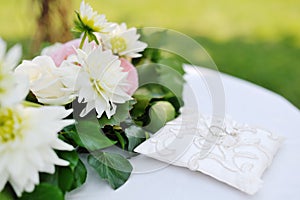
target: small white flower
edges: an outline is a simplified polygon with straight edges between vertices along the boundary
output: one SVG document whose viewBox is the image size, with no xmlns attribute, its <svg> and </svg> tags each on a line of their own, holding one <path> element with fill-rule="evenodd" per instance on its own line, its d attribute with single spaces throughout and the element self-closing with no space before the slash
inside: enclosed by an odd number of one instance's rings
<svg viewBox="0 0 300 200">
<path fill-rule="evenodd" d="M 74 89 L 76 80 L 77 74 L 80 69 L 79 67 L 67 62 L 63 63 L 58 69 L 51 58 L 52 57 L 46 56 L 39 56 L 30 61 L 24 61 L 16 68 L 16 72 L 25 74 L 29 77 L 30 83 L 30 89 L 35 95 L 40 103 L 48 104 L 53 105 L 64 105 L 73 101 L 76 96 Z"/>
<path fill-rule="evenodd" d="M 105 15 L 100 15 L 95 11 L 93 11 L 93 8 L 88 4 L 83 1 L 82 0 L 80 7 L 80 11 L 79 13 L 82 23 L 87 26 L 93 31 L 91 32 L 100 32 L 105 33 L 109 31 L 110 31 L 111 27 L 112 24 L 107 22 Z"/>
<path fill-rule="evenodd" d="M 67 116 L 72 113 L 72 110 L 65 110 L 64 107 L 48 107 L 46 106 L 37 108 L 18 106 L 11 107 L 1 107 L 0 110 L 0 191 L 3 189 L 7 182 L 9 182 L 18 196 L 21 196 L 23 191 L 32 192 L 36 184 L 39 184 L 39 172 L 54 173 L 55 169 L 55 165 L 68 166 L 68 162 L 59 158 L 53 149 L 70 151 L 74 149 L 72 146 L 58 139 L 57 134 L 64 127 L 74 123 L 74 120 L 62 120 Z"/>
<path fill-rule="evenodd" d="M 6 106 L 14 104 L 19 102 L 23 100 L 28 93 L 29 91 L 28 86 L 29 88 L 28 81 L 25 76 L 13 72 L 14 69 L 20 60 L 21 56 L 21 47 L 20 45 L 16 45 L 13 47 L 6 53 L 6 44 L 0 37 L 0 106 Z"/>
<path fill-rule="evenodd" d="M 118 55 L 121 56 L 125 56 L 133 58 L 139 57 L 142 55 L 137 52 L 142 52 L 147 46 L 147 44 L 138 40 L 140 36 L 137 32 L 136 28 L 132 28 L 128 29 L 125 23 L 123 23 L 120 25 L 115 26 L 115 29 L 108 34 L 107 35 L 103 34 L 102 36 L 103 42 L 105 47 L 112 50 L 113 53 Z"/>
<path fill-rule="evenodd" d="M 114 56 L 111 51 L 102 51 L 102 48 L 99 46 L 91 50 L 91 48 L 86 48 L 91 53 L 87 53 L 81 50 L 77 50 L 78 52 L 78 58 L 80 63 L 82 67 L 79 73 L 77 83 L 79 93 L 78 94 L 79 98 L 78 99 L 79 103 L 87 103 L 80 115 L 84 116 L 90 112 L 91 110 L 95 108 L 97 113 L 97 117 L 101 117 L 104 111 L 109 119 L 116 111 L 117 104 L 121 104 L 131 99 L 131 97 L 126 92 L 126 88 L 128 84 L 127 77 L 128 73 L 121 71 L 124 69 L 120 66 L 120 62 L 117 56 Z"/>
</svg>

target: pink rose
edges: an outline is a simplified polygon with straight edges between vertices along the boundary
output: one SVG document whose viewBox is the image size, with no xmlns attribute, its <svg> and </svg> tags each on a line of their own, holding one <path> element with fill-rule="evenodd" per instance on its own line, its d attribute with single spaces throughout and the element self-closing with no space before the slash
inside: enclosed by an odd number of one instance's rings
<svg viewBox="0 0 300 200">
<path fill-rule="evenodd" d="M 128 73 L 127 79 L 129 84 L 127 88 L 127 93 L 131 96 L 137 90 L 138 86 L 138 74 L 136 68 L 127 60 L 123 58 L 120 58 L 121 63 L 121 67 L 123 67 L 123 71 Z"/>
<path fill-rule="evenodd" d="M 74 47 L 77 48 L 79 47 L 81 40 L 79 39 L 75 39 L 73 40 L 72 40 L 63 44 L 56 49 L 52 52 L 51 52 L 49 56 L 53 59 L 57 67 L 61 65 L 62 62 L 68 58 L 68 56 L 73 55 L 71 54 L 76 54 Z"/>
</svg>

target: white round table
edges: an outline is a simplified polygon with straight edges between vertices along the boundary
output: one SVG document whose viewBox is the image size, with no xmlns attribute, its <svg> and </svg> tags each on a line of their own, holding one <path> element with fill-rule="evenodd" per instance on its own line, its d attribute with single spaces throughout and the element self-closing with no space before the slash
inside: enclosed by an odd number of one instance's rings
<svg viewBox="0 0 300 200">
<path fill-rule="evenodd" d="M 267 169 L 262 178 L 264 182 L 263 186 L 258 193 L 252 196 L 243 193 L 229 186 L 199 172 L 193 172 L 184 168 L 172 166 L 167 166 L 156 160 L 140 155 L 130 160 L 134 168 L 134 172 L 129 179 L 122 187 L 115 191 L 106 182 L 101 180 L 93 169 L 88 168 L 88 175 L 87 182 L 81 187 L 67 194 L 66 200 L 94 200 L 98 199 L 105 200 L 122 200 L 120 199 L 142 200 L 197 200 L 195 199 L 213 200 L 228 199 L 233 200 L 280 200 L 284 199 L 293 200 L 300 200 L 300 114 L 299 110 L 282 97 L 261 87 L 234 77 L 203 68 L 196 70 L 192 67 L 186 66 L 187 75 L 186 77 L 187 83 L 196 97 L 197 104 L 202 113 L 208 115 L 212 113 L 212 95 L 208 89 L 206 80 L 213 78 L 219 77 L 224 89 L 225 99 L 220 99 L 225 106 L 225 113 L 238 122 L 245 123 L 268 130 L 272 132 L 285 137 L 286 139 L 279 151 L 276 155 L 271 166 Z M 185 92 L 185 98 L 189 95 Z"/>
</svg>

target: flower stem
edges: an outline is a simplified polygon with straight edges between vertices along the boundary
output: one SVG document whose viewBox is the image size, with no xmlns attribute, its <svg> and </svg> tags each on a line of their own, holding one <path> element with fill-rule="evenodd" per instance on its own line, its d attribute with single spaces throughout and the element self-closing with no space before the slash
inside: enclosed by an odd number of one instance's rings
<svg viewBox="0 0 300 200">
<path fill-rule="evenodd" d="M 84 32 L 84 34 L 80 44 L 79 49 L 82 49 L 84 43 L 87 36 L 87 32 Z"/>
</svg>

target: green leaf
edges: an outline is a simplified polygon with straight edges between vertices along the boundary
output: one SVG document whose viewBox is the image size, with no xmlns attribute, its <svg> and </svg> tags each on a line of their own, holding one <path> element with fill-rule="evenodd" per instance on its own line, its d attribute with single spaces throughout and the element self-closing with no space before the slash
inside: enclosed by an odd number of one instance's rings
<svg viewBox="0 0 300 200">
<path fill-rule="evenodd" d="M 153 85 L 148 85 L 140 88 L 135 92 L 134 97 L 138 99 L 146 99 L 150 101 L 152 99 L 160 99 L 165 97 L 166 93 L 162 88 L 162 87 L 156 84 L 151 84 Z"/>
<path fill-rule="evenodd" d="M 183 88 L 184 82 L 185 82 L 182 76 L 179 72 L 168 66 L 166 66 L 162 65 L 158 67 L 157 70 L 160 75 L 158 79 L 159 79 L 159 83 L 165 87 L 170 91 L 172 92 L 175 97 L 177 97 L 177 98 L 182 105 L 183 103 L 182 98 Z"/>
<path fill-rule="evenodd" d="M 11 194 L 3 192 L 0 192 L 0 199 L 3 200 L 13 200 L 13 196 L 12 198 Z"/>
<path fill-rule="evenodd" d="M 149 63 L 138 66 L 137 68 L 139 76 L 139 82 L 140 88 L 135 92 L 134 97 L 138 103 L 131 112 L 136 121 L 140 121 L 136 118 L 142 117 L 147 111 L 150 102 L 161 100 L 168 101 L 172 104 L 176 111 L 178 112 L 179 108 L 183 105 L 182 95 L 184 82 L 183 75 L 182 77 L 183 71 L 182 66 L 180 61 L 172 63 L 169 59 L 161 59 L 160 62 L 162 63 Z M 147 120 L 141 120 L 147 123 Z"/>
<path fill-rule="evenodd" d="M 161 86 L 153 84 L 149 84 L 139 88 L 135 93 L 133 97 L 134 97 L 137 103 L 133 106 L 133 108 L 130 112 L 132 117 L 136 120 L 137 118 L 141 117 L 146 114 L 151 101 L 154 99 L 162 99 L 165 97 L 166 93 L 162 88 Z"/>
<path fill-rule="evenodd" d="M 54 174 L 42 173 L 40 173 L 40 182 L 50 184 L 59 188 L 64 193 L 67 191 L 69 191 L 73 182 L 73 172 L 71 168 L 69 167 L 56 166 Z"/>
<path fill-rule="evenodd" d="M 116 189 L 123 185 L 128 179 L 129 178 L 133 168 L 132 167 L 129 161 L 122 156 L 121 155 L 107 152 L 100 152 L 95 155 L 90 155 L 88 158 L 88 162 L 98 173 L 101 178 L 107 181 L 113 189 Z"/>
<path fill-rule="evenodd" d="M 121 104 L 117 105 L 116 113 L 109 119 L 108 119 L 106 115 L 103 115 L 99 120 L 100 127 L 102 128 L 107 125 L 112 125 L 110 126 L 117 125 L 118 125 L 123 121 L 130 116 L 129 113 L 129 112 L 132 108 L 132 107 L 135 103 L 135 101 L 128 101 L 123 104 Z"/>
<path fill-rule="evenodd" d="M 58 175 L 58 170 L 56 166 L 55 172 L 54 174 L 44 173 L 40 173 L 40 182 L 43 183 L 47 183 L 58 187 L 59 178 Z"/>
<path fill-rule="evenodd" d="M 42 183 L 35 187 L 35 188 L 33 192 L 31 193 L 23 193 L 22 197 L 19 199 L 24 200 L 60 200 L 64 200 L 64 196 L 62 191 L 56 186 L 46 183 Z"/>
<path fill-rule="evenodd" d="M 91 151 L 93 151 L 101 149 L 106 148 L 115 144 L 116 142 L 110 140 L 103 134 L 101 129 L 100 128 L 99 124 L 91 121 L 79 121 L 76 125 L 77 132 L 85 148 Z"/>
<path fill-rule="evenodd" d="M 126 141 L 121 134 L 122 133 L 116 132 L 118 131 L 114 131 L 115 134 L 118 139 L 119 143 L 120 142 L 122 149 L 125 149 Z"/>
<path fill-rule="evenodd" d="M 157 78 L 159 75 L 156 69 L 158 66 L 158 64 L 154 63 L 149 63 L 145 64 L 142 65 L 138 66 L 137 67 L 138 76 L 139 82 L 139 87 L 144 86 L 148 84 L 156 84 L 158 83 L 158 79 Z"/>
<path fill-rule="evenodd" d="M 16 199 L 16 196 L 14 192 L 13 191 L 13 190 L 9 184 L 7 184 L 4 189 L 0 192 L 0 200 L 12 200 Z"/>
<path fill-rule="evenodd" d="M 76 11 L 75 11 L 77 18 L 78 19 L 74 21 L 75 26 L 72 30 L 75 32 L 77 32 L 81 33 L 85 32 L 85 26 L 81 19 L 80 14 Z"/>
<path fill-rule="evenodd" d="M 129 142 L 128 145 L 128 149 L 129 151 L 133 151 L 135 147 L 142 143 L 148 137 L 148 133 L 140 127 L 133 125 L 125 129 L 125 133 L 127 137 Z"/>
<path fill-rule="evenodd" d="M 76 163 L 76 165 L 73 169 L 69 166 L 65 167 L 60 166 L 56 166 L 56 169 L 54 174 L 42 173 L 40 173 L 40 182 L 50 184 L 60 188 L 60 190 L 64 193 L 68 191 L 70 191 L 80 186 L 85 182 L 87 173 L 86 169 L 84 165 L 80 159 L 78 159 Z"/>
<path fill-rule="evenodd" d="M 164 66 L 168 66 L 175 70 L 182 75 L 184 75 L 185 72 L 182 66 L 183 66 L 184 62 L 182 61 L 178 58 L 174 56 L 167 58 L 163 58 L 158 61 L 159 64 L 163 64 Z"/>
<path fill-rule="evenodd" d="M 65 141 L 71 140 L 71 141 L 74 145 L 75 146 L 85 147 L 80 138 L 77 132 L 76 127 L 75 125 L 72 125 L 65 127 L 63 130 L 64 133 L 59 135 L 59 137 L 63 139 Z"/>
<path fill-rule="evenodd" d="M 145 115 L 146 109 L 149 105 L 150 101 L 150 99 L 141 97 L 135 97 L 135 98 L 137 102 L 133 107 L 133 108 L 130 112 L 133 118 L 137 118 L 142 116 L 144 113 Z"/>
<path fill-rule="evenodd" d="M 175 118 L 175 110 L 171 103 L 170 103 L 166 101 L 159 101 L 155 103 L 150 109 L 149 116 L 150 114 L 150 122 L 145 128 L 151 132 L 156 132 L 166 124 L 166 122 L 167 122 Z"/>
<path fill-rule="evenodd" d="M 75 167 L 73 176 L 73 181 L 72 185 L 70 189 L 70 191 L 79 187 L 85 183 L 87 176 L 87 171 L 85 166 L 81 160 L 79 158 L 79 160 L 76 167 Z"/>
<path fill-rule="evenodd" d="M 93 32 L 88 32 L 87 35 L 88 33 L 87 37 L 88 35 L 88 41 L 90 42 L 95 41 L 97 45 L 98 44 L 99 46 L 99 42 L 97 38 Z"/>
<path fill-rule="evenodd" d="M 142 30 L 141 33 L 140 31 L 141 36 L 140 40 L 145 42 L 151 45 L 149 46 L 153 46 L 157 47 L 152 50 L 151 48 L 150 50 L 155 51 L 155 50 L 158 51 L 159 47 L 163 47 L 166 46 L 167 41 L 166 38 L 169 35 L 167 31 L 166 30 L 158 31 L 157 30 L 150 32 L 146 30 L 146 32 Z M 158 59 L 160 58 L 159 56 Z"/>
<path fill-rule="evenodd" d="M 69 161 L 70 165 L 69 163 L 69 166 L 73 171 L 76 166 L 79 160 L 78 153 L 75 151 L 57 151 L 58 156 L 62 159 L 65 160 Z"/>
<path fill-rule="evenodd" d="M 58 185 L 62 192 L 64 193 L 70 190 L 71 187 L 73 182 L 73 173 L 71 168 L 69 167 L 58 167 L 57 171 L 58 173 Z"/>
</svg>

